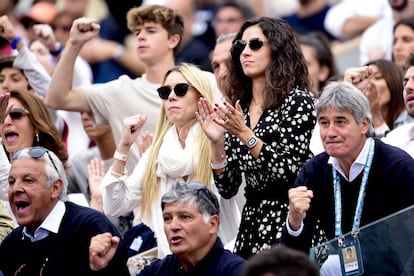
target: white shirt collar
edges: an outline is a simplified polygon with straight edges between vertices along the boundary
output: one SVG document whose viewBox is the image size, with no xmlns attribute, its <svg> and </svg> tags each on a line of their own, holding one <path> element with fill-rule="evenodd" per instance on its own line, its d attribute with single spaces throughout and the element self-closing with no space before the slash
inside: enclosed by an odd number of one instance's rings
<svg viewBox="0 0 414 276">
<path fill-rule="evenodd" d="M 354 162 L 352 163 L 349 174 L 349 180 L 347 177 L 345 173 L 340 166 L 337 158 L 330 156 L 328 160 L 328 164 L 332 164 L 336 171 L 338 171 L 347 181 L 352 182 L 362 171 L 367 161 L 369 149 L 370 142 L 372 138 L 368 137 L 370 138 L 366 139 L 365 143 L 363 148 Z"/>
<path fill-rule="evenodd" d="M 26 237 L 30 238 L 32 242 L 33 242 L 44 239 L 44 238 L 48 237 L 49 233 L 53 233 L 57 234 L 64 215 L 66 210 L 66 207 L 63 201 L 59 200 L 51 211 L 39 227 L 38 227 L 33 235 L 28 232 L 27 227 L 23 227 L 23 233 Z"/>
</svg>

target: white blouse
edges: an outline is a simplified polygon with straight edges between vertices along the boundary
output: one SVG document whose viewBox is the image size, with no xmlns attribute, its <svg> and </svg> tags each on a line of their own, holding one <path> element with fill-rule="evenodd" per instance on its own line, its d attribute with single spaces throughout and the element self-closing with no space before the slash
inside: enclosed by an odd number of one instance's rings
<svg viewBox="0 0 414 276">
<path fill-rule="evenodd" d="M 186 147 L 182 149 L 175 126 L 172 126 L 167 132 L 161 145 L 157 161 L 158 165 L 157 171 L 157 175 L 160 179 L 159 193 L 152 204 L 151 213 L 151 218 L 142 218 L 142 222 L 152 229 L 157 240 L 158 248 L 158 257 L 161 258 L 171 253 L 166 236 L 164 232 L 163 217 L 161 207 L 161 196 L 174 184 L 178 182 L 188 182 L 192 180 L 193 172 L 193 168 L 198 165 L 197 154 L 199 146 L 195 140 L 199 126 L 197 122 L 191 128 L 185 142 Z M 110 170 L 106 173 L 102 183 L 103 195 L 103 205 L 105 214 L 111 216 L 121 216 L 133 210 L 135 214 L 134 225 L 141 223 L 139 213 L 142 202 L 142 189 L 145 170 L 148 164 L 148 160 L 150 149 L 148 149 L 142 156 L 131 175 L 118 178 L 111 175 Z M 223 199 L 219 195 L 212 179 L 212 189 L 219 198 L 220 208 L 220 224 L 219 235 L 224 244 L 234 239 L 237 233 L 241 216 L 235 198 L 228 200 Z M 183 180 L 186 175 L 187 181 Z"/>
</svg>

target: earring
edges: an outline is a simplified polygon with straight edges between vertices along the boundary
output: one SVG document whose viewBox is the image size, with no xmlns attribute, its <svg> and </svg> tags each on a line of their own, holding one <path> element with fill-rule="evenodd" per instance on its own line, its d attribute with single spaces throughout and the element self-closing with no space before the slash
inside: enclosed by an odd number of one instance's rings
<svg viewBox="0 0 414 276">
<path fill-rule="evenodd" d="M 38 144 L 40 142 L 39 135 L 37 132 L 35 136 L 36 136 L 36 140 Z"/>
</svg>

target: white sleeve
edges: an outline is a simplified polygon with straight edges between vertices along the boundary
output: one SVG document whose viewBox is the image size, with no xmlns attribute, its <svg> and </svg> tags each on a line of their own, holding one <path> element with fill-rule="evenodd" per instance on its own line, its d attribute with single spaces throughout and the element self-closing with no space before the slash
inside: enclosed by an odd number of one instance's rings
<svg viewBox="0 0 414 276">
<path fill-rule="evenodd" d="M 343 33 L 343 27 L 347 19 L 355 15 L 356 14 L 354 8 L 350 5 L 348 1 L 345 0 L 331 7 L 327 13 L 324 21 L 324 25 L 327 30 L 336 37 L 341 38 L 347 38 Z"/>
<path fill-rule="evenodd" d="M 50 75 L 48 74 L 46 70 L 33 53 L 25 46 L 18 51 L 19 52 L 15 59 L 13 65 L 18 68 L 23 70 L 25 75 L 28 79 L 30 85 L 37 95 L 45 97 L 47 93 L 51 79 Z"/>
<path fill-rule="evenodd" d="M 9 188 L 8 180 L 10 169 L 10 163 L 8 159 L 5 151 L 2 145 L 0 145 L 0 200 L 8 201 L 8 186 Z"/>
<path fill-rule="evenodd" d="M 112 175 L 111 172 L 112 167 L 109 169 L 103 179 L 101 187 L 103 196 L 103 209 L 105 214 L 109 216 L 122 216 L 135 209 L 141 207 L 142 191 L 142 187 L 145 171 L 148 161 L 148 156 L 150 151 L 148 148 L 142 156 L 130 176 L 124 176 L 117 178 Z"/>
<path fill-rule="evenodd" d="M 27 77 L 29 84 L 34 91 L 36 95 L 40 96 L 45 99 L 51 81 L 51 77 L 43 66 L 38 60 L 34 54 L 25 46 L 20 49 L 18 55 L 17 55 L 13 64 L 15 67 L 20 69 L 24 71 L 24 75 Z M 49 113 L 51 116 L 60 134 L 63 132 L 64 125 L 62 119 L 57 116 L 56 109 L 48 108 Z"/>
<path fill-rule="evenodd" d="M 301 223 L 301 224 L 299 229 L 295 231 L 290 228 L 288 220 L 288 216 L 287 215 L 286 222 L 286 227 L 289 234 L 290 235 L 294 237 L 297 237 L 302 233 L 304 225 L 302 220 Z"/>
</svg>

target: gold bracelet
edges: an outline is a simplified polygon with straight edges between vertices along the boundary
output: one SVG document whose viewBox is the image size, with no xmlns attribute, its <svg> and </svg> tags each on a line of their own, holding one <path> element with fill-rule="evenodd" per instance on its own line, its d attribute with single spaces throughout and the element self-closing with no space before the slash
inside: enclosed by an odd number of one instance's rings
<svg viewBox="0 0 414 276">
<path fill-rule="evenodd" d="M 124 173 L 120 173 L 116 172 L 111 169 L 111 175 L 119 178 L 120 177 L 124 176 L 126 174 Z"/>
</svg>

